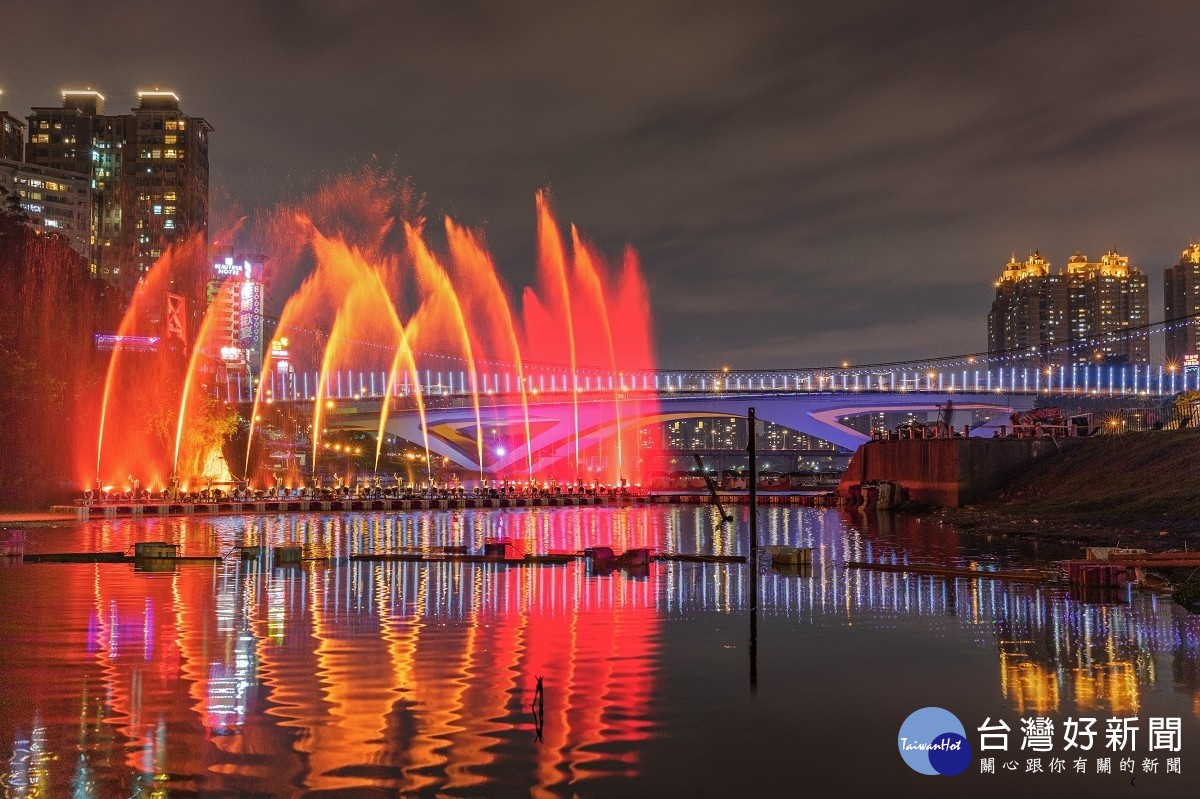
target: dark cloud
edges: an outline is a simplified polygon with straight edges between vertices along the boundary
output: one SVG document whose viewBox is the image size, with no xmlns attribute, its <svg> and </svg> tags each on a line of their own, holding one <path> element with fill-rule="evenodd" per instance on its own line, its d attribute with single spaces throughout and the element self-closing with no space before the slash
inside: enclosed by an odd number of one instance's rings
<svg viewBox="0 0 1200 799">
<path fill-rule="evenodd" d="M 156 84 L 179 91 L 187 110 L 215 124 L 212 154 L 216 177 L 235 197 L 268 203 L 285 190 L 374 155 L 391 160 L 430 196 L 430 208 L 484 227 L 512 284 L 527 282 L 532 270 L 533 190 L 550 183 L 561 212 L 613 254 L 628 240 L 641 252 L 652 292 L 662 361 L 674 365 L 774 366 L 895 359 L 983 348 L 992 280 L 1010 253 L 1039 248 L 1058 266 L 1077 248 L 1093 254 L 1117 245 L 1150 273 L 1156 316 L 1162 268 L 1200 231 L 1199 166 L 1193 144 L 1200 121 L 1200 77 L 1185 32 L 1197 30 L 1200 9 L 1189 4 L 638 2 L 564 3 L 222 2 L 112 2 L 71 9 L 74 38 L 39 34 L 60 30 L 62 10 L 21 0 L 5 11 L 6 45 L 0 80 L 10 112 L 53 102 L 66 84 L 96 85 L 117 109 L 133 103 L 133 90 Z"/>
</svg>

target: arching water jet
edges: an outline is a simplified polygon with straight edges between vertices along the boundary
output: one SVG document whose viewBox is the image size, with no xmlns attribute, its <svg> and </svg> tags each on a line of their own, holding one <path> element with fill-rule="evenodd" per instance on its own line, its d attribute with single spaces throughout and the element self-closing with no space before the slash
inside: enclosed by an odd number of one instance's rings
<svg viewBox="0 0 1200 799">
<path fill-rule="evenodd" d="M 614 383 L 612 395 L 616 427 L 617 468 L 616 477 L 624 477 L 623 434 L 622 413 L 620 395 L 622 387 L 619 383 L 618 366 L 614 344 L 611 321 L 602 278 L 597 260 L 581 238 L 576 227 L 572 225 L 571 230 L 575 272 L 582 284 L 584 290 L 592 299 L 591 309 L 595 314 L 603 335 L 607 350 L 608 361 Z"/>
<path fill-rule="evenodd" d="M 206 357 L 209 339 L 214 322 L 220 309 L 225 306 L 237 285 L 232 281 L 225 279 L 218 288 L 216 301 L 210 304 L 195 338 L 186 371 L 176 426 L 175 443 L 171 475 L 172 479 L 178 479 L 180 453 L 190 404 L 193 399 L 193 383 L 196 377 L 200 359 Z"/>
<path fill-rule="evenodd" d="M 507 293 L 498 278 L 494 264 L 477 238 L 468 230 L 457 225 L 447 216 L 445 224 L 452 261 L 466 277 L 469 285 L 481 283 L 483 297 L 491 300 L 480 303 L 479 313 L 498 313 L 500 317 L 500 327 L 506 333 L 516 371 L 523 421 L 528 479 L 531 483 L 534 479 L 533 464 L 532 439 L 529 415 L 529 404 L 522 350 Z"/>
<path fill-rule="evenodd" d="M 537 210 L 538 252 L 539 269 L 549 291 L 558 292 L 559 306 L 555 310 L 560 311 L 567 338 L 570 370 L 570 389 L 573 412 L 574 472 L 577 480 L 581 470 L 579 410 L 579 384 L 575 334 L 565 252 L 556 222 L 551 211 L 548 196 L 542 191 L 538 191 L 535 200 Z"/>
<path fill-rule="evenodd" d="M 427 283 L 437 296 L 446 300 L 456 323 L 466 359 L 470 379 L 472 404 L 476 426 L 476 450 L 481 484 L 484 480 L 483 435 L 479 398 L 478 375 L 475 358 L 465 316 L 456 291 L 445 270 L 430 251 L 417 231 L 406 222 L 405 229 L 409 242 L 409 247 L 419 279 Z"/>
</svg>

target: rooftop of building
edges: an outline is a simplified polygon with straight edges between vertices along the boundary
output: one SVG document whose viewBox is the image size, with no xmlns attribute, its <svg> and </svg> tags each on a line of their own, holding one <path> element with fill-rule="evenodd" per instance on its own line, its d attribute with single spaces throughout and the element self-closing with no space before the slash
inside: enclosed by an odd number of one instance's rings
<svg viewBox="0 0 1200 799">
<path fill-rule="evenodd" d="M 1130 259 L 1114 248 L 1109 250 L 1096 262 L 1091 262 L 1085 254 L 1077 250 L 1068 259 L 1065 272 L 1059 272 L 1068 276 L 1085 277 L 1095 276 L 1123 278 L 1142 274 L 1141 270 L 1129 263 Z M 1025 261 L 1017 261 L 1014 252 L 995 285 L 1020 281 L 1032 278 L 1051 276 L 1049 261 L 1035 249 Z M 1193 244 L 1183 255 L 1184 259 L 1193 258 L 1195 263 L 1200 263 L 1200 244 Z"/>
<path fill-rule="evenodd" d="M 67 112 L 83 115 L 102 116 L 113 116 L 105 114 L 105 96 L 100 92 L 89 87 L 85 89 L 67 89 L 61 91 L 62 102 L 60 106 L 35 106 L 31 108 L 31 116 L 50 116 Z M 169 111 L 180 112 L 180 97 L 173 91 L 156 88 L 152 90 L 137 90 L 138 105 L 129 110 L 135 114 L 140 111 Z M 211 132 L 216 129 L 202 117 L 188 117 L 196 124 Z"/>
<path fill-rule="evenodd" d="M 179 110 L 180 99 L 173 91 L 156 89 L 154 90 L 145 90 L 136 92 L 140 104 L 136 110 Z"/>
<path fill-rule="evenodd" d="M 1039 251 L 1034 250 L 1025 261 L 1018 261 L 1013 253 L 1003 271 L 997 285 L 1007 282 L 1015 282 L 1029 278 L 1045 276 L 1049 274 L 1050 262 L 1041 255 Z"/>
<path fill-rule="evenodd" d="M 90 88 L 84 89 L 77 89 L 65 90 L 61 91 L 62 101 L 62 107 L 73 109 L 85 114 L 98 115 L 103 115 L 105 99 L 104 95 Z"/>
</svg>

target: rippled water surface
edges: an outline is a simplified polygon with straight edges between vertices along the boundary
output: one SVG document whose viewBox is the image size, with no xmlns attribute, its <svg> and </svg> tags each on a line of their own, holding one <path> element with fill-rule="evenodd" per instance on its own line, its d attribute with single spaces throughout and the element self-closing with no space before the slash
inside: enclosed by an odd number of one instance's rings
<svg viewBox="0 0 1200 799">
<path fill-rule="evenodd" d="M 744 555 L 748 544 L 745 508 L 734 530 L 719 528 L 706 508 L 638 506 L 106 520 L 29 528 L 26 552 L 123 551 L 139 540 L 177 541 L 184 555 L 223 554 L 224 560 L 145 568 L 127 564 L 0 564 L 0 742 L 6 796 L 386 796 L 401 793 L 492 796 L 540 794 L 593 796 L 880 795 L 1111 795 L 1196 796 L 1200 780 L 1200 623 L 1162 596 L 1138 592 L 1082 597 L 1055 586 L 846 569 L 846 561 L 918 562 L 1007 569 L 1047 563 L 1074 551 L 964 535 L 936 523 L 804 508 L 773 508 L 760 511 L 762 542 L 815 548 L 813 567 L 757 572 L 756 690 L 751 690 L 750 567 L 743 564 L 670 562 L 600 571 L 582 559 L 562 565 L 380 561 L 351 557 L 412 547 L 481 546 L 487 537 L 522 538 L 528 552 L 572 551 L 591 546 Z M 980 774 L 979 758 L 958 778 L 926 777 L 909 770 L 897 753 L 897 732 L 909 713 L 934 704 L 961 718 L 973 746 L 984 718 L 1003 719 L 1013 728 L 1009 757 L 1022 765 L 1012 773 Z M 1030 751 L 1021 751 L 1021 719 L 1037 716 L 1061 726 L 1068 717 L 1139 718 L 1135 787 L 1113 756 L 1112 775 L 1094 773 L 1103 740 L 1089 753 L 1087 773 L 1023 773 Z M 241 560 L 235 546 L 299 544 L 307 559 L 296 567 Z M 1180 752 L 1149 752 L 1149 718 L 1180 718 Z M 1166 757 L 1178 758 L 1178 773 L 1166 774 Z M 1140 767 L 1152 755 L 1159 761 L 1154 774 Z"/>
</svg>

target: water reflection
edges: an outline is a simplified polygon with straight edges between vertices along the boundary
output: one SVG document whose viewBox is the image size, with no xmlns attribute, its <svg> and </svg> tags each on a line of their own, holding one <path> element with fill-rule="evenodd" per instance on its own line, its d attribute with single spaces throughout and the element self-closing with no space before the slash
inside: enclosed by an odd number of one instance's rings
<svg viewBox="0 0 1200 799">
<path fill-rule="evenodd" d="M 679 657 L 668 642 L 703 630 L 715 619 L 745 617 L 751 570 L 743 565 L 659 562 L 643 572 L 591 573 L 586 562 L 534 567 L 482 563 L 350 561 L 349 556 L 415 546 L 481 545 L 486 537 L 522 537 L 528 551 L 573 550 L 600 544 L 688 552 L 743 553 L 746 541 L 714 527 L 707 509 L 626 508 L 104 521 L 37 532 L 30 550 L 125 550 L 136 540 L 177 540 L 185 553 L 233 552 L 236 546 L 298 544 L 319 560 L 283 569 L 233 557 L 216 566 L 185 565 L 164 573 L 140 573 L 123 564 L 33 564 L 6 569 L 0 599 L 11 612 L 0 619 L 0 666 L 7 682 L 0 741 L 11 754 L 4 783 L 8 796 L 147 796 L 174 790 L 279 795 L 370 786 L 473 794 L 534 788 L 572 791 L 589 782 L 642 774 L 647 741 L 677 735 L 675 716 L 656 699 Z M 783 508 L 763 512 L 763 543 L 814 547 L 812 570 L 797 575 L 764 568 L 757 575 L 762 619 L 829 629 L 905 630 L 917 648 L 934 638 L 996 653 L 978 679 L 997 685 L 1014 712 L 1137 713 L 1146 692 L 1165 679 L 1177 689 L 1180 707 L 1200 712 L 1200 623 L 1160 597 L 1130 592 L 1089 603 L 1055 587 L 846 569 L 845 561 L 933 562 L 989 568 L 1029 563 L 1035 552 L 961 536 L 948 526 Z M 540 741 L 530 711 L 538 676 L 545 681 Z"/>
</svg>

